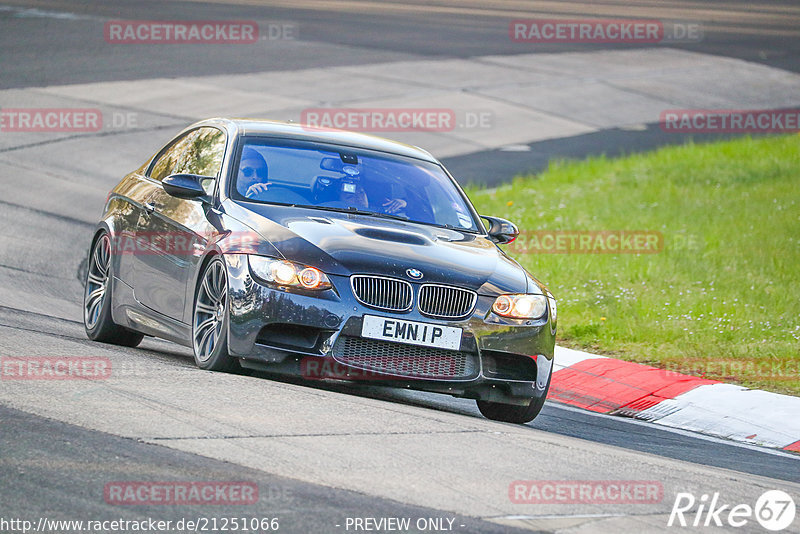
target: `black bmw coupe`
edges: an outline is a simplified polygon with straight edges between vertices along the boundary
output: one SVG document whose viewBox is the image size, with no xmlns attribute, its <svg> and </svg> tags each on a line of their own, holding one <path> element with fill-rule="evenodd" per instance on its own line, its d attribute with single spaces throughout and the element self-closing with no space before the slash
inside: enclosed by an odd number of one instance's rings
<svg viewBox="0 0 800 534">
<path fill-rule="evenodd" d="M 86 333 L 93 340 L 135 347 L 146 334 L 191 346 L 197 366 L 211 370 L 251 369 L 300 375 L 310 379 L 348 380 L 437 392 L 475 399 L 481 412 L 490 419 L 519 423 L 532 421 L 543 407 L 552 372 L 556 324 L 556 301 L 547 289 L 497 246 L 512 241 L 519 232 L 513 224 L 497 217 L 480 217 L 456 181 L 434 157 L 419 148 L 363 134 L 268 121 L 213 119 L 192 124 L 138 169 L 127 175 L 110 193 L 90 247 L 83 308 Z"/>
</svg>

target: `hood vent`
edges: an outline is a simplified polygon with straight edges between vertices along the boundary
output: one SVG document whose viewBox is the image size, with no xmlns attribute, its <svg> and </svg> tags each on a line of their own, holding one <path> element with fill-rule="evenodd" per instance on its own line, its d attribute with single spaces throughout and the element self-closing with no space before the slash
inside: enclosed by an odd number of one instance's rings
<svg viewBox="0 0 800 534">
<path fill-rule="evenodd" d="M 353 231 L 363 237 L 384 241 L 396 242 L 417 245 L 428 245 L 429 241 L 423 237 L 417 234 L 379 229 L 371 228 L 361 228 Z"/>
</svg>

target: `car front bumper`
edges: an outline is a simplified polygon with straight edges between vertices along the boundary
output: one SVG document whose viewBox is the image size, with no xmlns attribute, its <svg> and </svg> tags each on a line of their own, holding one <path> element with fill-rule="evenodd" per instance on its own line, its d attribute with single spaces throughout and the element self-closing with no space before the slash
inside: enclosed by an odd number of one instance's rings
<svg viewBox="0 0 800 534">
<path fill-rule="evenodd" d="M 245 255 L 227 254 L 226 259 L 229 283 L 228 351 L 246 367 L 299 375 L 311 379 L 333 378 L 424 390 L 489 401 L 522 404 L 546 394 L 552 369 L 556 327 L 549 310 L 543 318 L 535 320 L 517 320 L 502 318 L 490 312 L 495 296 L 479 295 L 472 316 L 456 321 L 425 317 L 415 308 L 403 313 L 386 312 L 363 305 L 353 295 L 348 277 L 328 275 L 334 289 L 320 292 L 297 291 L 274 287 L 258 281 L 251 275 Z M 462 328 L 460 351 L 434 349 L 389 341 L 378 341 L 360 336 L 364 315 Z"/>
</svg>

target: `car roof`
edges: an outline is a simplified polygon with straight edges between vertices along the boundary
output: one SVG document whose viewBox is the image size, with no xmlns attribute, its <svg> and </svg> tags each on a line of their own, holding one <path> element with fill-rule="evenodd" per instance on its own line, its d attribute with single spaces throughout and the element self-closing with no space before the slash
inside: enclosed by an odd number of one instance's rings
<svg viewBox="0 0 800 534">
<path fill-rule="evenodd" d="M 334 144 L 357 148 L 361 148 L 410 157 L 435 163 L 439 163 L 430 153 L 418 147 L 371 135 L 343 130 L 314 127 L 292 122 L 252 119 L 213 118 L 196 123 L 188 128 L 211 125 L 220 126 L 239 135 L 249 135 L 292 139 Z"/>
</svg>

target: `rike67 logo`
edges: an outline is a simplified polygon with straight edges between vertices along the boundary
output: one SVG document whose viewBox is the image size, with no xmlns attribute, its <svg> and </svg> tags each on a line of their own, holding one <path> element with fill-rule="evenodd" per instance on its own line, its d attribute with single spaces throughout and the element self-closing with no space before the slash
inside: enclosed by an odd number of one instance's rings
<svg viewBox="0 0 800 534">
<path fill-rule="evenodd" d="M 762 494 L 756 501 L 754 506 L 742 503 L 734 505 L 720 502 L 720 494 L 715 492 L 712 496 L 704 494 L 698 499 L 691 493 L 681 492 L 677 494 L 667 525 L 683 527 L 742 527 L 749 524 L 754 519 L 765 529 L 772 531 L 780 531 L 786 529 L 794 522 L 796 509 L 794 499 L 786 492 L 779 490 L 769 490 Z"/>
</svg>

